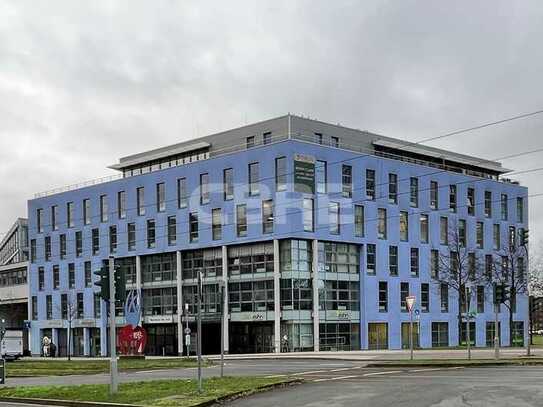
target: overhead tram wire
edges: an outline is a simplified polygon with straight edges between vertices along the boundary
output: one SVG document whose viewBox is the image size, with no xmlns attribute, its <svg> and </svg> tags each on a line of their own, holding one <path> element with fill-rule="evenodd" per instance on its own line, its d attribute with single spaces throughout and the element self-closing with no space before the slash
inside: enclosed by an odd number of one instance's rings
<svg viewBox="0 0 543 407">
<path fill-rule="evenodd" d="M 503 119 L 459 130 L 441 135 L 423 139 L 416 142 L 398 140 L 399 144 L 399 148 L 419 145 L 423 143 L 473 131 L 484 128 L 509 122 L 543 113 L 543 110 L 538 110 L 532 112 L 526 113 Z M 372 152 L 364 154 L 351 158 L 328 162 L 327 165 L 336 165 L 354 161 L 363 158 L 375 155 L 373 150 Z M 258 183 L 267 180 L 275 180 L 276 176 L 272 176 L 259 178 Z M 156 206 L 156 202 L 152 204 L 145 204 L 141 206 L 146 208 Z M 490 159 L 481 159 L 480 161 L 476 161 L 476 163 L 483 163 L 494 160 Z M 445 169 L 434 172 L 434 174 L 449 172 Z M 294 171 L 284 173 L 285 176 L 293 175 Z M 173 199 L 163 201 L 166 202 L 172 202 L 177 201 L 177 198 Z M 128 208 L 127 206 L 126 211 L 131 210 L 136 210 L 137 207 Z M 100 217 L 100 214 L 91 216 L 91 219 Z M 85 219 L 81 218 L 73 218 L 77 221 L 82 221 Z M 110 215 L 117 215 L 117 211 L 112 211 Z M 64 225 L 68 222 L 61 222 L 57 225 Z M 238 148 L 246 144 L 237 144 Z M 53 226 L 50 224 L 43 224 L 43 226 Z M 378 186 L 385 185 L 389 183 L 383 183 Z M 543 151 L 543 149 L 534 150 L 537 151 Z M 425 174 L 424 176 L 428 176 L 433 174 Z M 29 231 L 32 226 L 29 225 Z M 253 148 L 257 148 L 260 146 L 256 146 Z M 121 177 L 118 181 L 123 179 Z M 356 153 L 354 150 L 352 153 Z M 507 158 L 512 158 L 508 156 Z"/>
</svg>

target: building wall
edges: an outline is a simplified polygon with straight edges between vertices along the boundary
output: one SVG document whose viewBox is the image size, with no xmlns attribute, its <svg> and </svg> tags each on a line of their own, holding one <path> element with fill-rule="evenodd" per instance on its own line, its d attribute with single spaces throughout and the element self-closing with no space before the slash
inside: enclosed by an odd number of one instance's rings
<svg viewBox="0 0 543 407">
<path fill-rule="evenodd" d="M 516 196 L 527 196 L 527 189 L 516 185 L 440 171 L 436 169 L 294 140 L 289 140 L 207 160 L 28 201 L 30 239 L 36 241 L 36 257 L 30 268 L 30 294 L 38 299 L 38 320 L 32 323 L 33 353 L 38 353 L 41 328 L 58 328 L 67 326 L 55 315 L 51 321 L 45 320 L 46 295 L 52 295 L 54 311 L 60 307 L 60 292 L 75 291 L 68 288 L 68 263 L 75 263 L 76 277 L 75 290 L 84 294 L 85 318 L 78 324 L 86 328 L 105 327 L 104 317 L 95 320 L 93 308 L 95 288 L 84 285 L 84 261 L 91 261 L 94 271 L 109 254 L 108 233 L 109 225 L 117 225 L 118 245 L 116 257 L 145 256 L 150 254 L 235 245 L 265 240 L 290 238 L 351 243 L 360 245 L 361 348 L 368 348 L 367 323 L 389 322 L 389 348 L 401 347 L 400 322 L 407 321 L 408 315 L 400 312 L 399 283 L 403 281 L 410 283 L 411 291 L 419 297 L 420 282 L 431 283 L 428 260 L 431 248 L 446 250 L 439 243 L 439 216 L 454 218 L 448 207 L 448 184 L 457 184 L 458 218 L 467 219 L 468 247 L 475 247 L 475 221 L 484 221 L 485 247 L 480 253 L 492 253 L 492 225 L 500 222 L 502 246 L 507 244 L 507 226 L 527 227 L 527 201 L 522 222 L 516 223 Z M 287 175 L 292 173 L 294 156 L 297 152 L 328 162 L 328 193 L 315 195 L 315 232 L 304 232 L 300 193 L 294 191 L 290 174 L 287 191 L 275 192 L 275 157 L 287 156 Z M 432 288 L 429 313 L 421 313 L 421 347 L 431 347 L 431 321 L 449 321 L 449 345 L 457 345 L 455 300 L 451 293 L 449 313 L 443 315 L 439 309 L 439 299 Z M 493 192 L 493 218 L 485 219 L 482 205 L 476 205 L 475 216 L 468 216 L 464 203 L 468 187 L 475 187 L 477 203 L 482 202 L 485 189 Z M 274 230 L 272 234 L 262 234 L 261 202 L 266 199 L 274 199 Z M 248 228 L 247 238 L 236 238 L 235 205 L 241 203 L 247 204 Z M 259 161 L 261 182 L 259 196 L 248 196 L 248 165 Z M 341 226 L 339 235 L 329 234 L 328 207 L 329 201 L 339 202 L 341 210 Z M 235 181 L 234 200 L 224 201 L 222 191 L 222 177 L 224 168 L 233 168 Z M 352 165 L 353 195 L 350 199 L 341 196 L 341 164 Z M 353 202 L 365 206 L 365 237 L 354 237 Z M 186 176 L 191 195 L 188 208 L 178 209 L 176 180 Z M 493 321 L 492 306 L 487 301 L 484 314 L 477 315 L 477 346 L 485 346 L 484 321 Z M 366 200 L 364 171 L 368 168 L 376 170 L 377 200 Z M 223 224 L 221 239 L 213 241 L 211 231 L 211 212 L 212 208 L 222 208 Z M 198 191 L 200 173 L 209 173 L 211 190 L 210 204 L 201 205 Z M 409 242 L 399 242 L 398 214 L 401 209 L 410 212 Z M 388 270 L 388 245 L 397 245 L 399 252 L 399 277 L 390 277 Z M 377 275 L 366 274 L 366 249 L 368 243 L 377 244 Z M 422 212 L 430 214 L 430 244 L 420 243 L 418 220 Z M 194 211 L 199 213 L 200 229 L 198 242 L 189 243 L 188 213 Z M 388 202 L 388 172 L 397 173 L 399 182 L 398 205 Z M 409 276 L 409 252 L 411 247 L 419 247 L 420 274 L 417 279 Z M 388 281 L 388 312 L 378 312 L 378 281 Z M 377 234 L 377 208 L 387 208 L 387 239 L 378 239 Z M 409 177 L 419 177 L 419 208 L 411 208 L 409 202 Z M 156 211 L 156 184 L 162 182 L 166 185 L 166 209 L 162 214 Z M 429 190 L 430 180 L 439 182 L 439 210 L 429 210 Z M 167 245 L 167 218 L 173 215 L 177 217 L 177 241 L 175 245 Z M 122 190 L 127 192 L 127 219 L 116 217 L 117 193 Z M 136 251 L 127 251 L 126 223 L 136 223 L 137 237 Z M 156 248 L 147 248 L 146 223 L 149 218 L 156 220 Z M 136 190 L 139 186 L 145 188 L 145 216 L 138 216 L 136 212 Z M 499 221 L 500 209 L 499 196 L 503 193 L 510 197 L 508 221 Z M 108 222 L 100 223 L 99 198 L 103 194 L 109 198 L 109 217 Z M 82 203 L 84 199 L 91 199 L 92 221 L 90 225 L 82 225 Z M 75 227 L 66 228 L 66 202 L 75 202 Z M 100 230 L 100 252 L 93 256 L 91 252 L 91 232 L 94 227 Z M 53 232 L 50 224 L 50 209 L 51 205 L 59 205 L 59 229 Z M 83 231 L 83 255 L 76 258 L 74 251 L 75 231 Z M 518 301 L 516 320 L 526 320 L 527 300 L 523 295 Z M 59 234 L 67 235 L 67 257 L 62 260 L 58 256 Z M 50 261 L 44 261 L 44 236 L 52 236 L 52 256 Z M 52 265 L 59 265 L 61 286 L 57 291 L 52 286 Z M 44 233 L 37 233 L 36 210 L 43 207 Z M 38 290 L 38 267 L 45 269 L 45 288 Z M 502 311 L 502 338 L 508 342 L 507 315 Z M 106 343 L 103 331 L 102 346 Z M 283 320 L 289 314 L 283 312 Z"/>
</svg>

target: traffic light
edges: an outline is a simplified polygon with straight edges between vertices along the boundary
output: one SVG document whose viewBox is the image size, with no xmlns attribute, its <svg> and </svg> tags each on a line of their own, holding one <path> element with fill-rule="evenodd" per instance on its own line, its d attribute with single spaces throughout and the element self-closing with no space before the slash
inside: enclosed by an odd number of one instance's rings
<svg viewBox="0 0 543 407">
<path fill-rule="evenodd" d="M 99 276 L 99 280 L 93 283 L 94 285 L 100 287 L 100 297 L 105 301 L 109 301 L 110 297 L 109 274 L 109 269 L 107 264 L 108 263 L 104 261 L 100 270 L 94 271 L 94 275 Z"/>
<path fill-rule="evenodd" d="M 114 267 L 115 272 L 114 276 L 115 282 L 115 300 L 121 303 L 124 303 L 126 299 L 126 277 L 124 271 L 118 266 Z"/>
<path fill-rule="evenodd" d="M 505 284 L 499 284 L 495 283 L 494 286 L 494 303 L 497 305 L 504 303 L 507 299 L 509 293 L 507 288 Z"/>
<path fill-rule="evenodd" d="M 529 235 L 529 230 L 527 229 L 521 229 L 520 236 L 520 245 L 522 246 L 526 246 L 528 245 Z"/>
</svg>

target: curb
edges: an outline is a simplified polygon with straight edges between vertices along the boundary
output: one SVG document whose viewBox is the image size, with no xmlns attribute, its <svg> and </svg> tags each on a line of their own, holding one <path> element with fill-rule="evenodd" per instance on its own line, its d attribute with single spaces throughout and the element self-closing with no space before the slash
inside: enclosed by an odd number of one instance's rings
<svg viewBox="0 0 543 407">
<path fill-rule="evenodd" d="M 369 363 L 365 366 L 368 368 L 383 368 L 387 367 L 404 368 L 409 368 L 413 367 L 422 368 L 438 368 L 461 367 L 485 367 L 510 366 L 543 365 L 543 361 L 541 360 L 536 361 L 527 359 L 528 360 L 510 361 L 505 361 L 501 362 L 497 361 L 493 361 L 478 363 L 457 363 L 449 362 L 429 364 L 427 363 L 396 363 L 392 362 L 386 363 L 377 362 L 373 363 Z"/>
<path fill-rule="evenodd" d="M 67 407 L 142 407 L 141 405 L 125 404 L 102 402 L 95 402 L 71 400 L 46 399 L 34 398 L 10 397 L 4 397 L 0 396 L 0 402 L 6 402 L 27 404 L 45 405 Z M 235 400 L 255 394 L 266 391 L 278 389 L 303 383 L 303 379 L 290 379 L 283 382 L 261 386 L 254 389 L 241 391 L 236 392 L 199 403 L 192 406 L 193 407 L 207 407 L 226 402 Z"/>
</svg>

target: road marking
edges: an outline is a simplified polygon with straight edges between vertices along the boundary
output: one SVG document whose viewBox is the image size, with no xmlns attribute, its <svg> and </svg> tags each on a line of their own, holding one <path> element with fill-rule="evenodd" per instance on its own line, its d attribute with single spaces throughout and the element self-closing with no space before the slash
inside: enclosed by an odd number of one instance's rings
<svg viewBox="0 0 543 407">
<path fill-rule="evenodd" d="M 379 372 L 367 373 L 362 376 L 368 377 L 366 376 L 374 376 L 381 375 L 392 374 L 401 373 L 401 371 L 387 371 L 383 372 Z"/>
<path fill-rule="evenodd" d="M 275 375 L 265 376 L 265 378 L 273 378 L 284 377 L 287 375 L 283 374 L 277 374 L 279 375 Z"/>
<path fill-rule="evenodd" d="M 327 372 L 324 370 L 319 370 L 317 371 L 313 371 L 301 372 L 293 373 L 293 375 L 306 375 L 322 373 Z"/>
<path fill-rule="evenodd" d="M 351 375 L 349 376 L 343 376 L 330 378 L 318 379 L 312 381 L 315 382 L 321 382 L 330 381 L 341 380 L 346 379 L 355 378 L 358 376 Z"/>
<path fill-rule="evenodd" d="M 423 369 L 417 369 L 407 371 L 409 372 L 419 372 L 434 371 L 438 371 L 443 369 L 441 368 L 425 368 Z"/>
<path fill-rule="evenodd" d="M 445 368 L 449 370 L 454 370 L 463 369 L 465 368 L 461 366 L 459 367 L 451 367 Z"/>
</svg>

